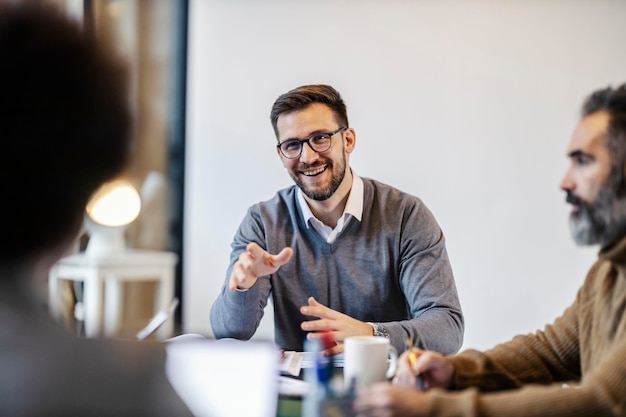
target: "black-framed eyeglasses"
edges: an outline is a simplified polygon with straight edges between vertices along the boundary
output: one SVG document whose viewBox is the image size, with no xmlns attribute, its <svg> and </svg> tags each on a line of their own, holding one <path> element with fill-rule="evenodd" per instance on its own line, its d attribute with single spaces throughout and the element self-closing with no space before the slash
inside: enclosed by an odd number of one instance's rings
<svg viewBox="0 0 626 417">
<path fill-rule="evenodd" d="M 307 143 L 312 150 L 319 153 L 326 151 L 331 147 L 331 143 L 332 137 L 346 129 L 346 127 L 340 127 L 339 129 L 333 132 L 323 133 L 316 133 L 305 139 L 288 139 L 282 142 L 277 145 L 284 157 L 289 159 L 293 159 L 297 158 L 301 155 L 304 143 Z"/>
</svg>

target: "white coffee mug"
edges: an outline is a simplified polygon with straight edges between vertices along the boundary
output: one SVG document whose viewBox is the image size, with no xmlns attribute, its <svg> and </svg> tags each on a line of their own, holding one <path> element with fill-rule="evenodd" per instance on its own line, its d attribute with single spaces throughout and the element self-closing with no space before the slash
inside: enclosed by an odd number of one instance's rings
<svg viewBox="0 0 626 417">
<path fill-rule="evenodd" d="M 396 371 L 398 355 L 394 346 L 392 346 L 387 338 L 378 336 L 353 336 L 345 339 L 344 344 L 344 379 L 345 387 L 348 388 L 354 383 L 357 391 L 370 384 L 383 381 L 393 377 Z"/>
</svg>

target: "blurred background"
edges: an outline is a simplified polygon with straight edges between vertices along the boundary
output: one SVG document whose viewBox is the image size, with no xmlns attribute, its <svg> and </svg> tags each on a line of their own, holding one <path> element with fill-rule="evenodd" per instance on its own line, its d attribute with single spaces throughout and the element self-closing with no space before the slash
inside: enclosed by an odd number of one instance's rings
<svg viewBox="0 0 626 417">
<path fill-rule="evenodd" d="M 167 0 L 47 0 L 64 9 L 89 31 L 95 31 L 97 36 L 110 39 L 120 56 L 128 63 L 130 79 L 130 93 L 129 100 L 134 119 L 134 144 L 130 163 L 122 178 L 134 186 L 141 196 L 141 211 L 139 217 L 127 227 L 125 234 L 127 247 L 155 251 L 169 251 L 177 254 L 175 295 L 181 299 L 183 246 L 182 236 L 184 176 L 184 112 L 186 65 L 187 1 Z M 118 336 L 131 337 L 151 319 L 155 309 L 155 282 L 124 282 L 123 319 Z M 64 317 L 70 326 L 76 326 L 72 303 L 81 291 L 68 285 L 66 297 L 68 301 Z M 89 240 L 89 233 L 83 233 L 76 251 L 84 250 Z M 177 331 L 180 331 L 181 315 L 178 309 L 174 318 Z"/>
</svg>

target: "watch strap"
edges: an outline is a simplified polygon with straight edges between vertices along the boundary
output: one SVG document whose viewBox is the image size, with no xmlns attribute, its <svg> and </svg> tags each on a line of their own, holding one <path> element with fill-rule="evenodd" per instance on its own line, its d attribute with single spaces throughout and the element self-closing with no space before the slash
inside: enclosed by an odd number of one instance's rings
<svg viewBox="0 0 626 417">
<path fill-rule="evenodd" d="M 380 323 L 371 322 L 367 322 L 373 329 L 373 335 L 375 336 L 384 337 L 388 339 L 389 339 L 389 335 L 388 331 L 385 326 Z"/>
</svg>

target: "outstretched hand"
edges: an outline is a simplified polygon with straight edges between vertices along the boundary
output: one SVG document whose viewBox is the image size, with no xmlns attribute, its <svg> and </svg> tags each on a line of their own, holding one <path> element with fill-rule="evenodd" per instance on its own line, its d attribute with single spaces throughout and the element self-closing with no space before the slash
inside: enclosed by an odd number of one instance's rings
<svg viewBox="0 0 626 417">
<path fill-rule="evenodd" d="M 247 245 L 246 251 L 241 253 L 236 263 L 234 264 L 229 281 L 229 288 L 232 292 L 237 289 L 243 290 L 251 288 L 259 277 L 269 275 L 277 271 L 283 265 L 288 262 L 294 251 L 288 247 L 284 248 L 277 255 L 271 255 L 254 242 Z"/>
<path fill-rule="evenodd" d="M 344 347 L 343 343 L 346 338 L 352 336 L 373 335 L 373 328 L 368 324 L 355 319 L 347 315 L 327 307 L 316 301 L 313 297 L 309 297 L 308 301 L 308 305 L 300 308 L 300 312 L 304 315 L 318 317 L 317 320 L 304 321 L 301 325 L 302 329 L 309 332 L 307 335 L 307 339 L 322 338 L 325 331 L 329 334 L 336 345 L 322 352 L 327 356 L 332 356 L 343 352 Z"/>
</svg>

